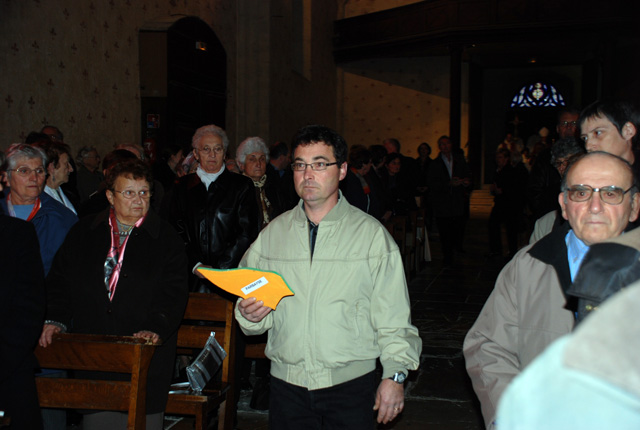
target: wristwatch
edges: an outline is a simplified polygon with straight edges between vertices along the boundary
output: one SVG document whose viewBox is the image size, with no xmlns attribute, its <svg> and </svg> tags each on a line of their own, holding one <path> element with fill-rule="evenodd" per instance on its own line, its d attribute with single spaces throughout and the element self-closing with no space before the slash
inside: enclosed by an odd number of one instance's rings
<svg viewBox="0 0 640 430">
<path fill-rule="evenodd" d="M 399 384 L 403 384 L 406 379 L 407 375 L 406 374 L 402 372 L 397 372 L 399 373 L 396 373 L 391 377 L 388 378 Z"/>
</svg>

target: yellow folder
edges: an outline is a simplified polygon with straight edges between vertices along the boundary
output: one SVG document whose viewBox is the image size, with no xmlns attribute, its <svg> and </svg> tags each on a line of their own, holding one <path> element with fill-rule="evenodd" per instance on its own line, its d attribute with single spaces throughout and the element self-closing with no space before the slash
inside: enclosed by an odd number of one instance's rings
<svg viewBox="0 0 640 430">
<path fill-rule="evenodd" d="M 294 293 L 281 275 L 276 272 L 270 271 L 266 271 L 250 268 L 246 268 L 222 270 L 218 269 L 200 267 L 197 270 L 208 280 L 220 288 L 234 295 L 244 298 L 256 297 L 257 300 L 262 300 L 264 304 L 274 310 L 282 298 L 294 295 Z"/>
</svg>

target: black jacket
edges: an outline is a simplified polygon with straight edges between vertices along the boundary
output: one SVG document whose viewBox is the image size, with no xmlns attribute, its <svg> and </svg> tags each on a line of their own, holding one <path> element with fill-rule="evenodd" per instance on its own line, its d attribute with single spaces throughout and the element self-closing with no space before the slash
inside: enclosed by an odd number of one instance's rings
<svg viewBox="0 0 640 430">
<path fill-rule="evenodd" d="M 195 173 L 181 177 L 172 190 L 173 195 L 169 200 L 168 219 L 185 241 L 190 270 L 199 262 L 220 269 L 236 268 L 245 251 L 258 235 L 258 210 L 253 182 L 249 178 L 226 170 L 207 189 Z M 196 291 L 201 279 L 192 275 L 190 283 L 191 290 Z"/>
<path fill-rule="evenodd" d="M 26 428 L 33 429 L 42 428 L 34 378 L 34 369 L 39 367 L 32 351 L 42 330 L 45 307 L 44 272 L 39 250 L 39 244 L 33 224 L 3 215 L 0 209 L 0 291 L 0 409 L 5 411 L 11 418 L 15 428 Z"/>
</svg>

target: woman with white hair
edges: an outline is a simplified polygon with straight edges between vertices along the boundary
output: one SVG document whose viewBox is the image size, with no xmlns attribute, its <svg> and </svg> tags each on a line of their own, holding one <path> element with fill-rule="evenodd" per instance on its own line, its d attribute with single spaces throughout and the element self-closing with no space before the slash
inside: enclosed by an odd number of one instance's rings
<svg viewBox="0 0 640 430">
<path fill-rule="evenodd" d="M 241 170 L 242 174 L 252 179 L 255 189 L 255 193 L 259 214 L 259 230 L 262 230 L 270 221 L 283 212 L 283 199 L 276 186 L 266 174 L 267 165 L 269 161 L 269 151 L 265 142 L 259 137 L 249 137 L 240 144 L 236 152 L 236 161 Z"/>
<path fill-rule="evenodd" d="M 47 157 L 41 149 L 27 144 L 12 144 L 6 154 L 6 173 L 9 187 L 4 191 L 4 195 L 0 202 L 0 206 L 5 214 L 33 223 L 39 240 L 41 256 L 46 276 L 50 268 L 54 256 L 72 225 L 76 223 L 78 219 L 75 214 L 43 191 L 45 183 Z"/>
</svg>

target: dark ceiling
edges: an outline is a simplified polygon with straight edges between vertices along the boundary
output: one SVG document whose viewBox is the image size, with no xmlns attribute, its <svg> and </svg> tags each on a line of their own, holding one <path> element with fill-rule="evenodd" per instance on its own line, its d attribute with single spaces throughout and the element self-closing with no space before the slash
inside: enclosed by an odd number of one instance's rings
<svg viewBox="0 0 640 430">
<path fill-rule="evenodd" d="M 602 57 L 612 44 L 629 44 L 636 46 L 640 45 L 636 29 L 640 1 L 607 0 L 605 9 L 602 1 L 588 0 L 440 0 L 422 2 L 374 13 L 336 21 L 334 35 L 334 56 L 337 63 L 373 58 L 448 55 L 451 49 L 463 49 L 463 60 L 473 62 L 485 67 L 510 67 L 528 64 L 553 65 L 579 64 Z"/>
</svg>

